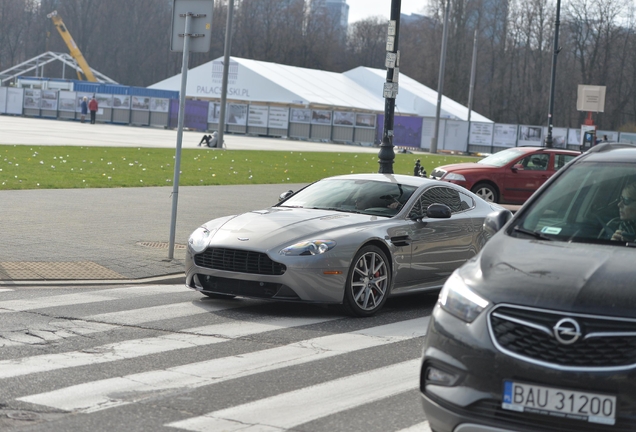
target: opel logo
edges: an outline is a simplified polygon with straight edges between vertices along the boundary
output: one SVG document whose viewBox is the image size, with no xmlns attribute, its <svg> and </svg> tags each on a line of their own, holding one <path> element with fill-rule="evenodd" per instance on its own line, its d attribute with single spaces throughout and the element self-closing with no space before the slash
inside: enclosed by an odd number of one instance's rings
<svg viewBox="0 0 636 432">
<path fill-rule="evenodd" d="M 238 237 L 240 238 L 236 238 L 240 241 L 248 241 L 249 239 L 250 238 L 246 238 Z"/>
<path fill-rule="evenodd" d="M 558 342 L 564 345 L 569 345 L 575 343 L 582 335 L 580 326 L 577 321 L 571 318 L 564 318 L 557 322 L 557 324 L 553 328 L 554 335 Z"/>
</svg>

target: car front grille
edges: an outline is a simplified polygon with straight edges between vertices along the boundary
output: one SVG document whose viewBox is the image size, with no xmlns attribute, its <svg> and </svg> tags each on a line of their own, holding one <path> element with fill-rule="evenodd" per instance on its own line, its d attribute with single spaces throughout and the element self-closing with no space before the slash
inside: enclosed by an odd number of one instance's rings
<svg viewBox="0 0 636 432">
<path fill-rule="evenodd" d="M 267 254 L 257 252 L 241 250 L 220 248 L 209 248 L 202 253 L 194 255 L 195 264 L 200 267 L 233 272 L 244 273 L 267 275 L 280 275 L 284 274 L 286 270 L 286 266 L 271 260 Z"/>
<path fill-rule="evenodd" d="M 435 168 L 431 173 L 430 178 L 433 179 L 441 179 L 446 173 L 446 171 L 439 169 Z"/>
<path fill-rule="evenodd" d="M 497 347 L 502 351 L 528 361 L 568 369 L 591 369 L 624 368 L 636 365 L 636 320 L 627 320 L 604 317 L 561 313 L 537 309 L 503 306 L 493 310 L 489 315 L 491 336 Z M 576 341 L 570 344 L 564 344 L 555 337 L 555 326 L 564 318 L 570 318 L 576 321 L 580 327 L 580 335 Z"/>
</svg>

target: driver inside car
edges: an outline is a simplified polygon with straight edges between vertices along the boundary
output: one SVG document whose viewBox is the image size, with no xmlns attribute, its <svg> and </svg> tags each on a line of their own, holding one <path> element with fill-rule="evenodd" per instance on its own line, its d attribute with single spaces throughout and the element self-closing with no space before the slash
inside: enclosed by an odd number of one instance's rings
<svg viewBox="0 0 636 432">
<path fill-rule="evenodd" d="M 615 221 L 619 223 L 611 238 L 611 240 L 618 241 L 634 241 L 636 236 L 636 182 L 632 182 L 625 186 L 622 191 L 618 201 L 619 219 L 610 222 L 610 224 Z"/>
</svg>

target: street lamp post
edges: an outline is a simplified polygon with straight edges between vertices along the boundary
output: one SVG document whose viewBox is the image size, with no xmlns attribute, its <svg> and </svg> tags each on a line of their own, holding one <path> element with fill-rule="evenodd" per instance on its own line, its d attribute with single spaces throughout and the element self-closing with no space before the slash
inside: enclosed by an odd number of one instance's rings
<svg viewBox="0 0 636 432">
<path fill-rule="evenodd" d="M 549 103 L 548 124 L 547 135 L 545 143 L 547 148 L 553 148 L 553 138 L 552 134 L 553 124 L 554 99 L 557 61 L 557 57 L 560 51 L 558 43 L 560 20 L 560 0 L 557 0 L 555 25 L 554 42 L 553 49 L 554 47 L 553 60 L 551 74 L 550 96 Z"/>
<path fill-rule="evenodd" d="M 446 0 L 446 4 L 444 16 L 444 20 L 442 40 L 440 63 L 438 82 L 437 101 L 434 134 L 431 140 L 430 149 L 430 153 L 437 153 L 438 147 L 439 121 L 440 123 L 441 108 L 443 92 L 446 55 L 446 49 L 448 33 L 448 23 L 450 11 L 451 0 Z"/>
<path fill-rule="evenodd" d="M 384 87 L 385 109 L 383 136 L 378 156 L 379 160 L 379 173 L 388 174 L 393 174 L 393 166 L 395 155 L 393 143 L 394 131 L 394 121 L 395 101 L 398 91 L 399 65 L 399 52 L 398 47 L 401 0 L 392 0 L 391 7 L 391 13 L 389 25 L 386 48 L 387 53 L 386 58 L 387 75 Z"/>
<path fill-rule="evenodd" d="M 219 119 L 218 144 L 221 148 L 225 147 L 224 142 L 225 120 L 226 115 L 227 95 L 228 80 L 229 72 L 232 37 L 232 27 L 234 7 L 234 0 L 228 0 L 227 20 L 226 29 L 224 51 L 223 71 L 222 80 L 222 86 L 221 103 Z"/>
</svg>

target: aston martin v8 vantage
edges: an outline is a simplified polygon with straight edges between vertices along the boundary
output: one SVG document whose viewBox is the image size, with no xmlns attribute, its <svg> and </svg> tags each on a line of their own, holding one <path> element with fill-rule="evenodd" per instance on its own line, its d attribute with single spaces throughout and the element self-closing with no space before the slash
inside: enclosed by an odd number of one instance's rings
<svg viewBox="0 0 636 432">
<path fill-rule="evenodd" d="M 225 298 L 237 296 L 286 301 L 341 304 L 347 313 L 356 316 L 369 316 L 380 310 L 388 297 L 398 295 L 439 289 L 453 271 L 478 253 L 488 238 L 482 226 L 488 213 L 509 211 L 493 203 L 488 203 L 460 186 L 444 182 L 412 176 L 381 174 L 355 174 L 326 178 L 311 184 L 295 193 L 283 194 L 277 204 L 268 208 L 211 220 L 195 230 L 189 238 L 186 256 L 186 286 L 210 297 Z"/>
</svg>

